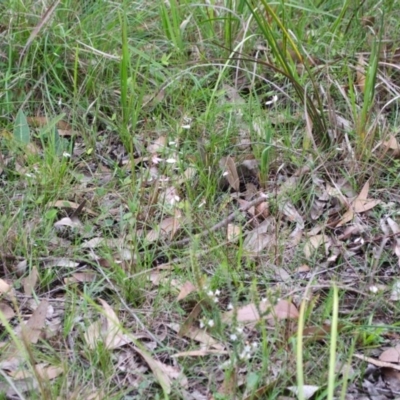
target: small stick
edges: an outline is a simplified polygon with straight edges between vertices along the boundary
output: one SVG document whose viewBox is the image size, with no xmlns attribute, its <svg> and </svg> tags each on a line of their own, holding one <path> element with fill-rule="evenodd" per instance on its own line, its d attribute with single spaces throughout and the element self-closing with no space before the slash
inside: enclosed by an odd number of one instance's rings
<svg viewBox="0 0 400 400">
<path fill-rule="evenodd" d="M 240 206 L 238 210 L 236 210 L 230 214 L 223 220 L 208 229 L 206 229 L 193 237 L 190 237 L 170 243 L 170 246 L 175 246 L 180 247 L 189 243 L 195 238 L 200 238 L 206 236 L 210 233 L 215 231 L 227 225 L 235 219 L 240 213 L 248 210 L 251 208 L 256 206 L 260 204 L 268 198 L 268 195 L 262 194 L 261 195 L 244 206 Z"/>
</svg>

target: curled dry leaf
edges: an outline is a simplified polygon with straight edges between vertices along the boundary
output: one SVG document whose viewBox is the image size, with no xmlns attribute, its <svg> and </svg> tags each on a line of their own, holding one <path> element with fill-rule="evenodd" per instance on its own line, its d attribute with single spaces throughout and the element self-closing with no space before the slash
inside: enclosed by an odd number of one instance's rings
<svg viewBox="0 0 400 400">
<path fill-rule="evenodd" d="M 54 223 L 54 227 L 59 227 L 66 226 L 77 229 L 81 229 L 83 226 L 79 219 L 75 218 L 72 219 L 68 217 L 66 217 Z"/>
<path fill-rule="evenodd" d="M 229 184 L 234 190 L 238 192 L 240 187 L 240 182 L 235 162 L 233 158 L 229 156 L 221 158 L 220 162 L 220 166 L 223 172 L 223 174 L 226 178 Z"/>
</svg>

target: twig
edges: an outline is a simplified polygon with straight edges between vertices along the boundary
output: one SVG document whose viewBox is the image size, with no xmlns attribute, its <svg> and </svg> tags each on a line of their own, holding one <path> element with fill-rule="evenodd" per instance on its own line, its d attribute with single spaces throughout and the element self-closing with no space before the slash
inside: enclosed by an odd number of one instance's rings
<svg viewBox="0 0 400 400">
<path fill-rule="evenodd" d="M 263 194 L 261 195 L 247 204 L 239 207 L 239 209 L 233 212 L 227 217 L 223 220 L 216 224 L 210 228 L 203 231 L 197 234 L 192 237 L 190 237 L 170 243 L 170 246 L 180 247 L 189 243 L 193 240 L 206 236 L 212 232 L 214 232 L 219 229 L 226 226 L 231 222 L 242 212 L 247 211 L 251 208 L 256 206 L 260 204 L 270 196 Z"/>
</svg>

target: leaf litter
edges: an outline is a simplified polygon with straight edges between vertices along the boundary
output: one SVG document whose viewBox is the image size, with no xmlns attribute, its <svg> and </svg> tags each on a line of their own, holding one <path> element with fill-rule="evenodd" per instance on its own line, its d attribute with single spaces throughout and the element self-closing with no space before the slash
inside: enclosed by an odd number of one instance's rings
<svg viewBox="0 0 400 400">
<path fill-rule="evenodd" d="M 396 333 L 387 328 L 392 323 L 388 307 L 395 316 L 398 298 L 399 231 L 396 211 L 385 209 L 388 215 L 377 217 L 393 194 L 379 195 L 379 178 L 358 173 L 351 142 L 346 139 L 352 122 L 334 111 L 338 126 L 335 138 L 337 146 L 348 151 L 337 155 L 337 165 L 330 160 L 315 168 L 311 164 L 294 167 L 291 160 L 276 150 L 267 179 L 262 179 L 260 169 L 247 167 L 252 159 L 252 129 L 260 138 L 264 129 L 255 117 L 251 125 L 245 120 L 247 100 L 236 86 L 223 84 L 219 102 L 234 112 L 232 119 L 239 132 L 230 145 L 239 150 L 210 161 L 209 154 L 203 154 L 207 166 L 200 169 L 195 154 L 181 155 L 190 131 L 198 121 L 179 119 L 179 138 L 155 131 L 145 116 L 143 137 L 138 136 L 138 150 L 131 156 L 115 135 L 100 133 L 96 148 L 88 148 L 79 136 L 71 158 L 76 170 L 70 192 L 43 203 L 48 214 L 37 216 L 38 225 L 47 218 L 51 223 L 51 235 L 42 237 L 43 248 L 28 255 L 19 248 L 21 234 L 10 227 L 1 253 L 0 310 L 6 331 L 5 346 L 12 342 L 13 333 L 28 350 L 42 351 L 40 345 L 53 337 L 63 338 L 59 319 L 67 315 L 66 305 L 85 303 L 85 297 L 93 297 L 93 304 L 86 304 L 85 312 L 77 312 L 66 344 L 59 344 L 64 352 L 87 362 L 74 343 L 84 344 L 92 353 L 102 346 L 112 354 L 111 363 L 120 373 L 112 378 L 126 389 L 132 382 L 136 395 L 143 380 L 156 381 L 167 395 L 178 387 L 184 392 L 190 387 L 192 397 L 211 398 L 213 385 L 221 395 L 249 397 L 251 374 L 261 371 L 261 355 L 253 344 L 261 340 L 267 328 L 271 377 L 293 376 L 293 365 L 284 366 L 280 352 L 284 347 L 292 364 L 295 357 L 289 345 L 299 317 L 299 308 L 307 285 L 312 293 L 309 314 L 304 333 L 326 344 L 329 340 L 329 314 L 321 303 L 328 298 L 331 281 L 343 281 L 340 313 L 351 315 L 355 325 L 385 326 L 375 344 L 385 342 L 387 349 L 375 357 L 354 353 L 356 360 L 376 366 L 386 379 L 397 380 Z M 9 355 L 2 355 L 1 369 L 14 381 L 16 391 L 25 392 L 38 386 L 37 377 L 53 380 L 65 371 L 59 366 L 35 363 L 36 376 L 15 367 L 26 359 L 14 349 L 18 363 Z M 392 135 L 375 146 L 375 152 L 389 165 L 398 155 L 398 140 Z M 365 59 L 360 54 L 354 64 L 355 84 L 361 93 L 366 92 Z M 206 198 L 206 189 L 191 197 L 204 175 L 218 180 L 218 195 Z M 315 128 L 308 112 L 299 110 L 304 117 L 305 145 L 312 147 Z M 28 51 L 32 41 L 41 32 L 59 2 L 55 2 L 33 31 L 23 51 Z M 25 154 L 16 161 L 16 168 L 26 186 L 32 169 Z M 163 103 L 168 96 L 164 87 L 145 101 Z M 76 136 L 68 122 L 59 121 L 57 127 L 66 137 Z M 45 116 L 27 117 L 28 124 L 44 127 L 49 121 Z M 34 224 L 20 220 L 27 238 L 36 233 Z M 303 387 L 307 398 L 322 387 L 308 384 Z M 233 366 L 234 372 L 229 377 L 221 378 L 224 363 Z M 253 392 L 267 394 L 271 389 L 265 382 Z M 107 398 L 99 388 L 84 397 Z M 55 274 L 50 284 L 42 285 L 43 273 Z M 291 119 L 277 113 L 274 120 L 290 125 Z M 298 388 L 287 381 L 282 386 L 296 395 Z M 182 372 L 191 368 L 200 376 L 185 377 Z M 266 106 L 279 107 L 281 100 L 276 96 Z M 218 289 L 219 277 L 233 276 Z M 384 290 L 379 296 L 368 289 L 379 286 Z M 281 148 L 279 139 L 274 138 L 271 147 Z M 201 146 L 213 148 L 203 136 Z M 31 154 L 41 154 L 41 146 L 31 143 L 37 149 Z M 364 393 L 374 393 L 365 381 Z M 358 194 L 353 191 L 354 182 L 362 189 Z M 344 327 L 337 333 L 347 339 Z M 354 339 L 361 342 L 367 330 Z M 196 363 L 196 358 L 207 359 L 205 364 Z M 149 332 L 164 345 L 149 338 Z M 140 315 L 141 324 L 131 315 Z M 18 281 L 16 271 L 24 278 Z M 15 197 L 13 206 L 21 200 Z"/>
</svg>

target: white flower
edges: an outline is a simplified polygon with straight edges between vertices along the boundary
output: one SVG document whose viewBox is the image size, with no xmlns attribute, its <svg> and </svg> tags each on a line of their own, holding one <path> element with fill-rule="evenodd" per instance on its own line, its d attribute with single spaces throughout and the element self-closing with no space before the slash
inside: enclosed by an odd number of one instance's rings
<svg viewBox="0 0 400 400">
<path fill-rule="evenodd" d="M 180 126 L 182 127 L 180 128 L 185 129 L 187 130 L 191 128 L 191 125 L 189 124 L 185 125 Z"/>
<path fill-rule="evenodd" d="M 232 310 L 233 308 L 233 304 L 231 303 L 229 303 L 227 307 L 228 310 Z"/>
<path fill-rule="evenodd" d="M 203 326 L 205 326 L 203 321 L 200 321 L 200 327 L 201 329 L 205 327 Z"/>
<path fill-rule="evenodd" d="M 171 164 L 173 164 L 177 162 L 174 158 L 168 158 L 166 161 L 166 163 Z"/>
<path fill-rule="evenodd" d="M 213 320 L 209 320 L 208 322 L 208 326 L 213 327 L 214 325 L 214 321 Z"/>
<path fill-rule="evenodd" d="M 235 334 L 231 334 L 230 337 L 230 338 L 232 341 L 236 341 L 238 338 L 239 337 Z"/>
<path fill-rule="evenodd" d="M 379 290 L 377 286 L 370 286 L 369 290 L 371 291 L 369 292 L 376 293 L 379 291 Z"/>
<path fill-rule="evenodd" d="M 219 296 L 221 293 L 221 291 L 217 289 L 215 292 L 215 296 Z"/>
<path fill-rule="evenodd" d="M 72 157 L 70 156 L 72 155 L 66 152 L 63 152 L 63 157 L 68 158 Z"/>
</svg>

